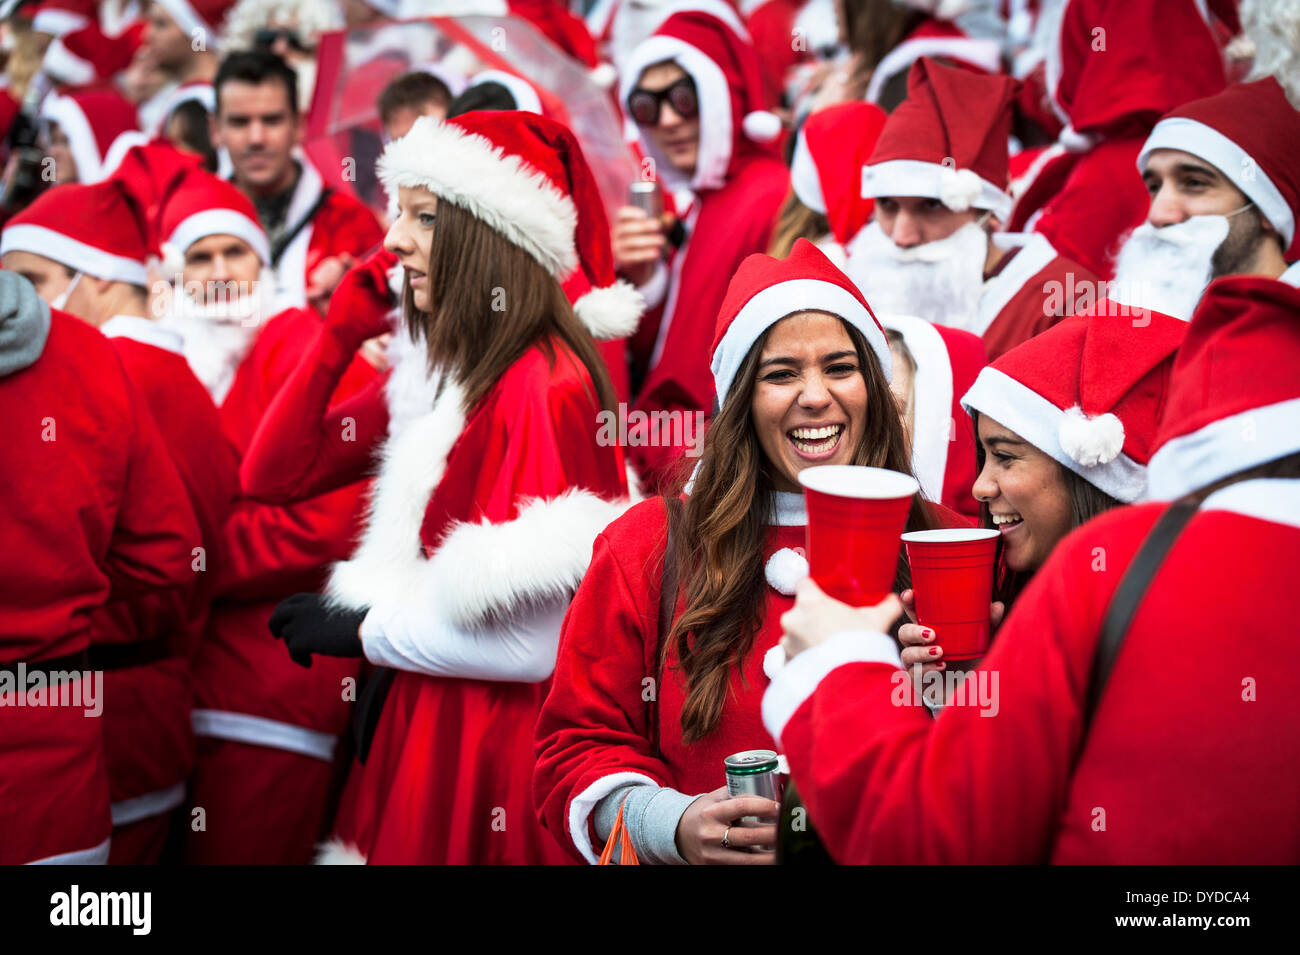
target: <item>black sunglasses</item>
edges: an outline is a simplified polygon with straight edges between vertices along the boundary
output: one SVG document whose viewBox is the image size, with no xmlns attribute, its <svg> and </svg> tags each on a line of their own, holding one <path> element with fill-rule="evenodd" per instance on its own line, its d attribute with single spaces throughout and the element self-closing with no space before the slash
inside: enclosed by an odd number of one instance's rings
<svg viewBox="0 0 1300 955">
<path fill-rule="evenodd" d="M 684 120 L 691 120 L 699 115 L 698 93 L 691 77 L 684 77 L 661 90 L 656 91 L 637 87 L 630 92 L 627 99 L 628 110 L 634 121 L 639 125 L 651 127 L 658 125 L 663 102 L 667 101 L 675 112 Z"/>
<path fill-rule="evenodd" d="M 254 44 L 257 49 L 268 50 L 276 44 L 280 39 L 284 39 L 290 48 L 301 53 L 310 52 L 310 48 L 304 44 L 298 32 L 294 30 L 285 28 L 266 28 L 257 30 L 254 36 Z"/>
</svg>

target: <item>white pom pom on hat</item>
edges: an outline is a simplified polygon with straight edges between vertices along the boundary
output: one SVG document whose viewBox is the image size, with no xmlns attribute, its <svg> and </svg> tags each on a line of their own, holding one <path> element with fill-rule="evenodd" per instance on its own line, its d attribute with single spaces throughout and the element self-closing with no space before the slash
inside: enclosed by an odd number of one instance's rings
<svg viewBox="0 0 1300 955">
<path fill-rule="evenodd" d="M 765 564 L 765 576 L 768 583 L 777 591 L 787 596 L 794 595 L 797 583 L 809 574 L 809 565 L 805 556 L 791 548 L 781 548 L 773 553 Z"/>
<path fill-rule="evenodd" d="M 782 125 L 780 118 L 775 114 L 766 110 L 757 110 L 746 114 L 742 122 L 742 128 L 746 137 L 756 143 L 768 143 L 774 141 L 780 136 Z"/>
<path fill-rule="evenodd" d="M 982 181 L 976 173 L 969 169 L 958 170 L 945 165 L 940 172 L 939 197 L 946 207 L 955 212 L 964 212 L 971 208 L 980 197 L 982 190 Z"/>
<path fill-rule="evenodd" d="M 1123 423 L 1115 414 L 1107 412 L 1093 417 L 1087 416 L 1078 405 L 1066 410 L 1058 428 L 1058 439 L 1063 451 L 1083 467 L 1091 467 L 1109 463 L 1117 458 L 1123 449 L 1125 434 Z"/>
<path fill-rule="evenodd" d="M 616 68 L 611 64 L 606 62 L 598 65 L 589 71 L 589 77 L 596 86 L 604 90 L 612 89 L 618 81 L 618 74 Z"/>
</svg>

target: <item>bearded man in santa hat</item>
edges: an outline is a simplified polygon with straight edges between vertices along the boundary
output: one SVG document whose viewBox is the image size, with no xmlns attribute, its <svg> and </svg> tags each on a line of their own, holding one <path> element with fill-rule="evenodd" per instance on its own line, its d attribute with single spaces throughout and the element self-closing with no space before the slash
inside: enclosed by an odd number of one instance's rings
<svg viewBox="0 0 1300 955">
<path fill-rule="evenodd" d="M 1150 308 L 1188 321 L 1210 280 L 1231 275 L 1256 275 L 1278 279 L 1300 255 L 1296 224 L 1300 214 L 1300 166 L 1294 150 L 1300 139 L 1300 115 L 1276 79 L 1268 77 L 1250 83 L 1236 84 L 1217 95 L 1194 101 L 1168 113 L 1155 127 L 1139 153 L 1138 167 L 1151 198 L 1147 221 L 1131 233 L 1120 250 L 1109 298 L 1129 307 Z"/>
<path fill-rule="evenodd" d="M 1016 83 L 1005 76 L 976 74 L 922 57 L 911 70 L 908 98 L 890 115 L 862 172 L 862 196 L 875 198 L 875 218 L 849 242 L 847 271 L 879 313 L 911 315 L 982 336 L 991 360 L 1072 313 L 1071 303 L 1052 290 L 1067 283 L 1092 284 L 1096 276 L 1060 254 L 1045 237 L 996 235 L 993 230 L 1009 213 L 1007 145 Z"/>
</svg>

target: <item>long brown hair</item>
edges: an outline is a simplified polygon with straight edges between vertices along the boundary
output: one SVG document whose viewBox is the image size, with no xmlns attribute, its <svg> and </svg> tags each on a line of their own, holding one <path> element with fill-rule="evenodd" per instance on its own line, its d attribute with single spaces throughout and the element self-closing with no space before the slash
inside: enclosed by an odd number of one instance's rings
<svg viewBox="0 0 1300 955">
<path fill-rule="evenodd" d="M 788 256 L 796 240 L 802 237 L 814 242 L 830 234 L 830 226 L 826 215 L 818 212 L 802 202 L 791 189 L 780 211 L 769 246 L 767 254 L 774 257 L 783 259 Z"/>
<path fill-rule="evenodd" d="M 602 409 L 613 410 L 615 399 L 608 373 L 588 331 L 581 325 L 558 282 L 530 254 L 467 211 L 447 201 L 439 201 L 427 272 L 433 311 L 427 313 L 416 310 L 408 280 L 404 282 L 402 298 L 404 318 L 413 340 L 425 340 L 430 369 L 445 368 L 464 388 L 466 410 L 475 406 L 509 367 L 533 344 L 541 344 L 553 368 L 556 356 L 550 337 L 558 337 L 585 367 L 596 390 L 595 397 Z"/>
<path fill-rule="evenodd" d="M 735 383 L 710 424 L 691 491 L 682 512 L 681 526 L 673 528 L 674 553 L 664 557 L 674 561 L 685 592 L 685 610 L 676 620 L 660 653 L 673 648 L 688 686 L 681 717 L 684 741 L 693 742 L 708 734 L 719 722 L 725 702 L 732 668 L 739 665 L 751 648 L 754 634 L 761 628 L 766 592 L 763 551 L 767 528 L 775 516 L 776 503 L 772 464 L 760 447 L 751 412 L 759 365 L 770 327 L 750 349 L 734 379 Z M 911 466 L 896 405 L 880 365 L 862 333 L 846 322 L 868 388 L 867 424 L 855 450 L 852 463 L 886 468 L 911 475 Z M 908 530 L 927 529 L 931 522 L 918 495 L 909 514 Z M 911 580 L 900 548 L 898 587 L 906 588 Z"/>
</svg>

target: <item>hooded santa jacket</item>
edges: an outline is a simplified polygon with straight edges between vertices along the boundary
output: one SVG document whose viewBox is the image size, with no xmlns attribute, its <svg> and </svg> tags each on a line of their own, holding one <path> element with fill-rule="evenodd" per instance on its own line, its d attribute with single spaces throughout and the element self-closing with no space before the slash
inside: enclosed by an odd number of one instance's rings
<svg viewBox="0 0 1300 955">
<path fill-rule="evenodd" d="M 1079 719 L 1101 622 L 1121 577 L 1166 505 L 1151 503 L 1111 511 L 1067 536 L 1024 592 L 981 666 L 963 684 L 964 705 L 950 705 L 933 721 L 910 693 L 895 650 L 880 634 L 844 633 L 797 657 L 780 672 L 764 700 L 764 723 L 780 738 L 812 820 L 837 861 L 860 863 L 1287 864 L 1300 863 L 1300 779 L 1293 769 L 1300 758 L 1300 675 L 1272 664 L 1275 648 L 1290 643 L 1298 605 L 1294 588 L 1279 585 L 1278 570 L 1300 562 L 1300 480 L 1254 480 L 1227 487 L 1208 497 L 1163 562 L 1132 621 L 1085 741 Z M 1231 594 L 1224 592 L 1223 554 L 1232 554 Z"/>
<path fill-rule="evenodd" d="M 105 337 L 78 319 L 52 311 L 48 335 L 37 361 L 0 378 L 0 441 L 7 450 L 0 478 L 6 505 L 0 514 L 6 546 L 0 549 L 0 663 L 8 677 L 19 663 L 34 664 L 88 650 L 93 616 L 111 594 L 163 593 L 188 577 L 199 531 L 183 486 L 146 405 Z M 92 862 L 106 860 L 109 831 L 109 790 L 103 747 L 102 721 L 85 715 L 94 705 L 18 706 L 14 685 L 2 689 L 4 733 L 0 733 L 0 863 L 14 864 L 67 854 L 69 861 Z M 60 670 L 83 670 L 86 665 L 73 662 Z M 78 691 L 90 679 L 73 682 Z"/>
</svg>

